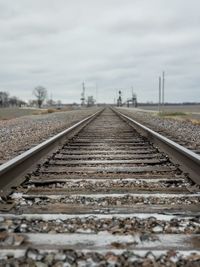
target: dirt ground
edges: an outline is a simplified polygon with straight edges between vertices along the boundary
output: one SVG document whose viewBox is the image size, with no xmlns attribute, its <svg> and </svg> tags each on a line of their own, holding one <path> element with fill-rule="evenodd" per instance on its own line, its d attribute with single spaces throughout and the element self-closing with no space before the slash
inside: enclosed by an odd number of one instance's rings
<svg viewBox="0 0 200 267">
<path fill-rule="evenodd" d="M 174 113 L 173 116 L 173 117 L 180 117 L 183 119 L 185 119 L 200 120 L 200 104 L 198 105 L 179 105 L 177 106 L 173 105 L 165 106 L 162 110 L 166 115 L 167 117 L 167 113 Z M 137 111 L 141 110 L 151 112 L 158 112 L 158 106 L 139 106 Z M 179 114 L 178 113 L 183 113 L 182 116 Z M 175 113 L 177 113 L 177 116 L 176 115 Z"/>
<path fill-rule="evenodd" d="M 0 108 L 0 120 L 7 120 L 19 117 L 37 114 L 41 114 L 42 112 L 42 110 L 37 109 L 33 109 L 17 108 Z"/>
<path fill-rule="evenodd" d="M 72 110 L 73 109 L 65 108 L 61 110 L 60 110 L 53 108 L 44 109 L 32 108 L 0 108 L 0 120 L 7 120 L 16 118 L 24 116 L 35 115 L 39 115 L 51 113 L 55 112 L 68 111 Z"/>
<path fill-rule="evenodd" d="M 171 112 L 183 112 L 200 113 L 200 104 L 198 105 L 172 105 L 166 106 L 164 107 L 164 111 Z M 158 106 L 140 106 L 137 108 L 148 110 L 153 110 L 157 111 L 158 110 Z"/>
</svg>

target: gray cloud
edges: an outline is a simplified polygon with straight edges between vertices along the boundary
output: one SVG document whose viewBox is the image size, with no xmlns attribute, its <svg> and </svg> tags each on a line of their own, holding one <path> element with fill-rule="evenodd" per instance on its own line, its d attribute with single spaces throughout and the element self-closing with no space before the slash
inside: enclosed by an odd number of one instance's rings
<svg viewBox="0 0 200 267">
<path fill-rule="evenodd" d="M 105 102 L 112 102 L 118 89 L 122 89 L 124 100 L 130 95 L 132 85 L 140 101 L 157 101 L 158 77 L 164 69 L 166 73 L 166 101 L 200 101 L 199 76 L 200 53 L 199 49 L 200 41 L 200 18 L 199 14 L 200 2 L 196 0 L 187 1 L 177 0 L 162 1 L 158 0 L 84 0 L 22 0 L 18 1 L 6 0 L 0 0 L 0 90 L 6 90 L 24 99 L 33 98 L 32 91 L 34 87 L 40 84 L 47 87 L 49 94 L 52 93 L 55 99 L 60 99 L 65 102 L 80 101 L 81 85 L 85 80 L 87 94 L 96 94 L 96 84 L 98 88 L 98 100 Z"/>
</svg>

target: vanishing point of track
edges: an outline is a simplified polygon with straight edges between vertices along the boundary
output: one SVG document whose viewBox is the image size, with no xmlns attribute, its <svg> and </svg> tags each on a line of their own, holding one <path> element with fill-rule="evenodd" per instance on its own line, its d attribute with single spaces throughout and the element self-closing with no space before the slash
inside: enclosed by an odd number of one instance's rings
<svg viewBox="0 0 200 267">
<path fill-rule="evenodd" d="M 29 163 L 21 159 L 21 167 L 15 171 L 9 163 L 3 172 L 0 168 L 0 175 L 9 182 L 1 181 L 2 186 L 0 206 L 0 264 L 5 267 L 7 263 L 14 264 L 9 266 L 125 266 L 174 266 L 164 264 L 169 263 L 189 264 L 186 266 L 200 266 L 194 265 L 194 259 L 200 265 L 200 252 L 200 211 L 198 187 L 198 169 L 199 161 L 198 156 L 193 164 L 193 155 L 189 155 L 188 161 L 179 152 L 175 152 L 175 158 L 171 157 L 173 153 L 172 148 L 168 149 L 169 155 L 164 153 L 165 145 L 143 136 L 136 131 L 130 120 L 125 116 L 107 108 L 79 125 L 78 131 L 74 128 L 66 135 L 65 140 L 48 149 L 49 154 L 45 156 L 46 150 L 34 161 L 34 154 L 28 159 Z M 176 162 L 176 157 L 183 161 L 183 167 Z M 27 166 L 27 171 L 22 172 L 23 164 Z M 196 258 L 188 258 L 195 252 Z M 37 165 L 31 166 L 31 161 Z M 42 162 L 37 163 L 40 157 Z M 16 173 L 17 179 L 13 179 Z"/>
</svg>

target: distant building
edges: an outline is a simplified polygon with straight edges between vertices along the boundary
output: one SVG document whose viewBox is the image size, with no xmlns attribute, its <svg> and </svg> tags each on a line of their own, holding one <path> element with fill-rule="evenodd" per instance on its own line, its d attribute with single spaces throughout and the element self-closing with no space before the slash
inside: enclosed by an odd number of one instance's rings
<svg viewBox="0 0 200 267">
<path fill-rule="evenodd" d="M 131 104 L 131 106 L 136 108 L 138 104 L 137 103 L 137 98 L 136 94 L 132 93 L 132 98 L 127 100 L 127 106 L 128 108 Z"/>
</svg>

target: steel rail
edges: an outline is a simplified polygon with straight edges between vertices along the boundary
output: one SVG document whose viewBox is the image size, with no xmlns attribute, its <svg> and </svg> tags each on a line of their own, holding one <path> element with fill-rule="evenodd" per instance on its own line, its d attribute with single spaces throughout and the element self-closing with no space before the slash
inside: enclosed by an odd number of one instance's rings
<svg viewBox="0 0 200 267">
<path fill-rule="evenodd" d="M 0 195 L 5 196 L 11 191 L 11 187 L 16 185 L 20 183 L 24 178 L 24 176 L 30 168 L 35 166 L 39 160 L 46 155 L 54 150 L 58 146 L 62 144 L 67 135 L 80 126 L 86 125 L 103 111 L 103 109 L 96 112 L 63 131 L 50 138 L 36 146 L 30 149 L 10 160 L 0 166 Z"/>
<path fill-rule="evenodd" d="M 139 133 L 145 137 L 150 141 L 155 144 L 164 152 L 165 152 L 174 163 L 179 165 L 181 170 L 189 175 L 189 176 L 196 184 L 200 185 L 200 156 L 186 148 L 165 137 L 158 133 L 139 123 L 133 119 L 125 115 L 121 112 L 115 109 L 111 109 L 122 118 L 123 118 L 133 125 L 133 126 Z"/>
</svg>

